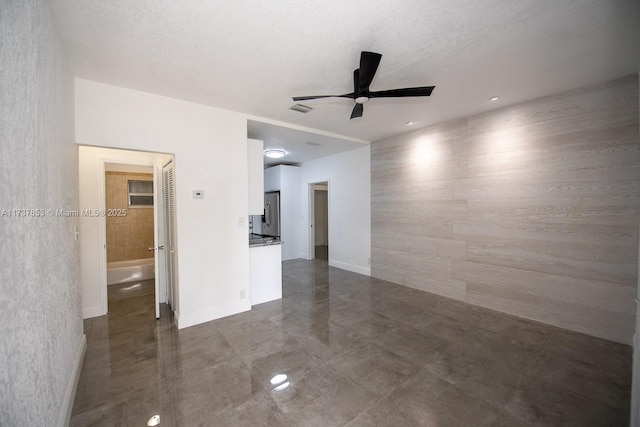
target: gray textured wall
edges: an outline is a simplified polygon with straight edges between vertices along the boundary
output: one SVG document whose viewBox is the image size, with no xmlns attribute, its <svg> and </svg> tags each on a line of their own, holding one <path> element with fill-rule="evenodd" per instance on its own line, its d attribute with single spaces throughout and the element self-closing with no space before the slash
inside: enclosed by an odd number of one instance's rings
<svg viewBox="0 0 640 427">
<path fill-rule="evenodd" d="M 50 425 L 57 423 L 65 391 L 72 375 L 72 369 L 82 338 L 78 264 L 78 248 L 74 238 L 76 219 L 48 217 L 42 218 L 0 216 L 0 426 Z M 28 208 L 41 209 L 77 209 L 77 147 L 74 143 L 73 124 L 73 88 L 71 75 L 65 67 L 64 54 L 55 32 L 48 4 L 43 0 L 3 0 L 0 9 L 0 140 L 0 209 Z"/>
<path fill-rule="evenodd" d="M 640 223 L 640 147 L 638 137 L 638 80 L 635 76 L 427 128 L 372 143 L 372 276 L 554 325 L 629 344 L 634 331 L 638 257 L 638 227 Z"/>
</svg>

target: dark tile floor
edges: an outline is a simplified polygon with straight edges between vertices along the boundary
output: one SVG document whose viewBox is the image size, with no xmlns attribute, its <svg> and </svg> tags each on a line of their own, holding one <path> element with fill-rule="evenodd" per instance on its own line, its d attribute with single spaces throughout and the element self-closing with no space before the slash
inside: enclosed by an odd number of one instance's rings
<svg viewBox="0 0 640 427">
<path fill-rule="evenodd" d="M 328 252 L 328 246 L 324 245 L 318 245 L 320 246 L 315 246 L 315 257 L 316 259 L 328 261 L 329 257 Z"/>
<path fill-rule="evenodd" d="M 154 319 L 153 281 L 110 288 L 110 315 L 85 321 L 88 346 L 73 411 L 72 426 L 144 426 L 151 415 L 161 414 L 161 426 L 505 426 L 627 426 L 630 395 L 631 347 L 625 346 L 510 316 L 327 266 L 326 262 L 294 260 L 283 263 L 283 299 L 253 307 L 251 311 L 177 331 L 165 306 L 160 321 Z M 277 374 L 287 375 L 286 380 L 273 377 Z"/>
</svg>

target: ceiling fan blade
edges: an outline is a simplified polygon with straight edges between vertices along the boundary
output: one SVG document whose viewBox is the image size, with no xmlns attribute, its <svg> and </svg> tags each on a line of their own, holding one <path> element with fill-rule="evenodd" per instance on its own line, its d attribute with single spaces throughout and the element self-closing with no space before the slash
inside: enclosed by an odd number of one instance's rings
<svg viewBox="0 0 640 427">
<path fill-rule="evenodd" d="M 398 97 L 411 97 L 430 96 L 435 87 L 436 86 L 427 86 L 425 87 L 420 87 L 406 88 L 396 89 L 381 91 L 369 92 L 369 98 L 375 98 Z"/>
<path fill-rule="evenodd" d="M 363 104 L 371 98 L 413 97 L 419 97 L 430 96 L 436 86 L 431 86 L 404 88 L 380 91 L 370 91 L 369 87 L 374 78 L 381 61 L 382 55 L 374 52 L 362 51 L 360 59 L 360 67 L 353 72 L 353 76 L 354 92 L 340 95 L 324 95 L 293 97 L 294 102 L 335 97 L 354 99 L 356 103 L 351 114 L 350 119 L 362 117 L 364 108 Z"/>
<path fill-rule="evenodd" d="M 359 118 L 357 117 L 362 117 L 363 113 L 363 104 L 359 104 L 357 103 L 354 107 L 351 114 L 350 119 Z"/>
<path fill-rule="evenodd" d="M 356 94 L 352 93 L 348 93 L 350 94 L 334 95 L 328 95 L 310 96 L 292 97 L 293 101 L 297 102 L 300 101 L 317 99 L 335 97 L 347 98 L 354 99 Z"/>
<path fill-rule="evenodd" d="M 360 89 L 360 82 L 359 73 L 359 69 L 355 69 L 353 73 L 354 77 L 354 94 L 357 93 L 359 93 Z"/>
<path fill-rule="evenodd" d="M 359 89 L 362 91 L 367 91 L 374 77 L 380 63 L 382 55 L 374 52 L 362 51 L 361 53 L 359 73 Z"/>
</svg>

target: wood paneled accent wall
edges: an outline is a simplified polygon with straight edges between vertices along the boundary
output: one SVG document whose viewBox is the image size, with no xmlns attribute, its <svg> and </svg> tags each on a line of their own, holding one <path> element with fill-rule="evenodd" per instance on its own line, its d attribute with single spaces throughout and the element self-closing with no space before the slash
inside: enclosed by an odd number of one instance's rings
<svg viewBox="0 0 640 427">
<path fill-rule="evenodd" d="M 561 327 L 629 344 L 634 332 L 635 302 L 638 268 L 638 233 L 640 222 L 640 149 L 638 133 L 638 80 L 635 76 L 425 128 L 371 144 L 372 238 L 372 275 L 389 281 Z"/>
<path fill-rule="evenodd" d="M 106 216 L 107 262 L 152 258 L 155 254 L 147 250 L 154 245 L 154 208 L 128 208 L 128 180 L 153 181 L 153 174 L 125 172 L 105 172 L 106 209 L 126 209 L 126 216 Z"/>
</svg>

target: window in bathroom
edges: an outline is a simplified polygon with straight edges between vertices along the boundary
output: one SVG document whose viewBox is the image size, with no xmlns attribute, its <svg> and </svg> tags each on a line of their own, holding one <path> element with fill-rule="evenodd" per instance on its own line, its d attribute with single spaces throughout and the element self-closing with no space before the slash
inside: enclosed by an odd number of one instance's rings
<svg viewBox="0 0 640 427">
<path fill-rule="evenodd" d="M 153 207 L 153 181 L 128 180 L 128 203 L 129 207 Z"/>
</svg>

